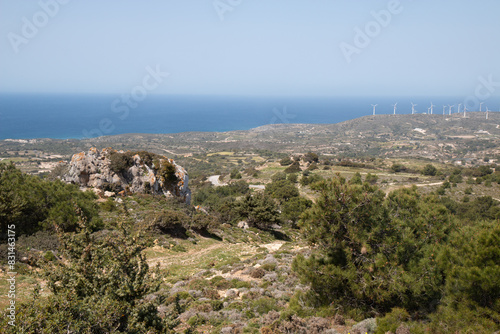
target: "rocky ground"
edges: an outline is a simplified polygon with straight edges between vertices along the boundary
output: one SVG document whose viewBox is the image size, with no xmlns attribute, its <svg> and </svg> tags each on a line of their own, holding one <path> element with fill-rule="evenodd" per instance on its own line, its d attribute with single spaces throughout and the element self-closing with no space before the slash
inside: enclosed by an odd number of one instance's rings
<svg viewBox="0 0 500 334">
<path fill-rule="evenodd" d="M 197 235 L 189 240 L 176 240 L 166 248 L 157 243 L 146 251 L 151 266 L 158 264 L 165 275 L 165 289 L 159 293 L 165 293 L 167 298 L 164 306 L 160 306 L 160 310 L 166 314 L 171 313 L 173 308 L 180 308 L 178 319 L 180 323 L 175 330 L 180 333 L 328 333 L 332 334 L 363 333 L 374 333 L 376 323 L 374 319 L 369 319 L 359 322 L 333 314 L 317 314 L 315 310 L 307 307 L 300 296 L 309 288 L 302 284 L 291 268 L 294 257 L 298 254 L 310 255 L 310 248 L 299 240 L 298 231 L 289 228 L 279 229 L 288 240 L 277 240 L 272 234 L 254 229 L 242 229 L 226 226 L 219 231 L 224 237 L 222 241 Z"/>
</svg>

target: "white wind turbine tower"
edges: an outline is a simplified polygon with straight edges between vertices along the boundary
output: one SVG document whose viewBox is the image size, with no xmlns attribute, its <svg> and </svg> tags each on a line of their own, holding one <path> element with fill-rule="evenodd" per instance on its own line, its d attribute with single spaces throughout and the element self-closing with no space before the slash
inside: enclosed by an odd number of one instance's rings
<svg viewBox="0 0 500 334">
<path fill-rule="evenodd" d="M 394 107 L 394 111 L 393 113 L 395 116 L 396 112 L 397 106 L 398 103 L 393 104 L 395 105 L 391 105 Z"/>
<path fill-rule="evenodd" d="M 452 107 L 453 109 L 454 105 L 448 105 L 449 109 L 449 115 L 453 114 L 452 113 Z"/>
<path fill-rule="evenodd" d="M 486 107 L 486 118 L 488 121 L 488 115 L 489 111 L 490 111 L 488 107 Z"/>
<path fill-rule="evenodd" d="M 462 104 L 463 103 L 459 103 L 458 106 L 457 113 L 460 113 L 460 108 Z"/>
<path fill-rule="evenodd" d="M 431 116 L 433 113 L 433 109 L 435 106 L 435 104 L 434 106 L 432 102 L 431 101 L 430 112 Z"/>
<path fill-rule="evenodd" d="M 412 114 L 416 113 L 415 112 L 415 106 L 417 106 L 417 104 L 415 104 L 412 102 L 411 101 L 412 109 Z"/>
<path fill-rule="evenodd" d="M 479 111 L 481 112 L 482 110 L 482 106 L 484 103 L 485 102 L 480 102 L 480 107 Z"/>
<path fill-rule="evenodd" d="M 464 118 L 466 118 L 466 114 L 467 108 L 466 110 L 466 106 L 464 103 Z"/>
<path fill-rule="evenodd" d="M 377 114 L 376 113 L 376 107 L 379 105 L 377 104 L 373 105 L 372 103 L 373 111 L 373 115 Z"/>
</svg>

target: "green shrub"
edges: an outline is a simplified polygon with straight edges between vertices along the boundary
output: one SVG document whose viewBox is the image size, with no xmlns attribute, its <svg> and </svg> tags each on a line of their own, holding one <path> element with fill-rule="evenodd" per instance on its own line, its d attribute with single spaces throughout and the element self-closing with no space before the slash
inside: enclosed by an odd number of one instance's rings
<svg viewBox="0 0 500 334">
<path fill-rule="evenodd" d="M 242 220 L 246 220 L 251 225 L 253 225 L 263 229 L 267 229 L 279 221 L 279 214 L 277 205 L 273 199 L 267 195 L 262 193 L 256 193 L 254 194 L 248 194 L 243 198 L 235 203 L 234 208 L 235 213 L 237 213 Z"/>
<path fill-rule="evenodd" d="M 378 181 L 378 176 L 376 175 L 374 175 L 370 173 L 368 173 L 365 177 L 365 182 L 366 182 L 373 185 L 374 184 Z"/>
<path fill-rule="evenodd" d="M 283 166 L 288 166 L 292 164 L 293 162 L 293 161 L 290 157 L 286 157 L 280 160 L 280 165 Z"/>
<path fill-rule="evenodd" d="M 277 267 L 276 263 L 266 263 L 261 266 L 261 267 L 263 270 L 270 271 L 275 271 L 276 267 Z"/>
<path fill-rule="evenodd" d="M 232 279 L 231 282 L 230 281 L 232 287 L 237 289 L 244 288 L 250 289 L 252 286 L 249 282 L 237 279 Z"/>
<path fill-rule="evenodd" d="M 220 290 L 227 289 L 230 287 L 231 283 L 224 278 L 225 277 L 219 276 L 214 276 L 210 281 L 213 286 Z"/>
<path fill-rule="evenodd" d="M 287 180 L 282 180 L 278 181 L 274 181 L 266 185 L 265 192 L 268 195 L 279 200 L 282 203 L 286 202 L 295 197 L 299 197 L 299 191 L 297 187 L 291 182 Z"/>
<path fill-rule="evenodd" d="M 311 207 L 313 202 L 311 200 L 301 197 L 294 197 L 289 200 L 282 203 L 281 207 L 281 211 L 282 217 L 286 220 L 290 220 L 293 222 L 297 222 L 299 219 L 301 214 L 307 209 Z"/>
<path fill-rule="evenodd" d="M 296 173 L 301 172 L 300 163 L 297 161 L 295 161 L 288 167 L 284 170 L 284 172 L 289 174 L 292 173 Z"/>
<path fill-rule="evenodd" d="M 238 169 L 233 169 L 232 171 L 231 169 L 230 178 L 233 179 L 241 179 L 242 177 L 242 176 Z"/>
<path fill-rule="evenodd" d="M 165 184 L 175 184 L 180 181 L 179 180 L 176 174 L 176 169 L 174 165 L 173 164 L 166 160 L 162 160 L 160 164 L 160 167 L 158 171 L 158 175 L 161 182 Z"/>
<path fill-rule="evenodd" d="M 307 240 L 316 247 L 316 251 L 308 258 L 298 255 L 293 263 L 293 270 L 297 272 L 302 281 L 310 284 L 311 288 L 310 300 L 312 304 L 318 306 L 331 304 L 342 305 L 345 310 L 357 310 L 368 315 L 374 315 L 370 312 L 386 312 L 395 307 L 404 307 L 409 310 L 432 309 L 434 301 L 440 299 L 443 281 L 442 273 L 434 260 L 436 253 L 436 243 L 444 243 L 451 228 L 451 224 L 447 209 L 437 203 L 437 199 L 431 196 L 423 197 L 418 194 L 416 187 L 395 191 L 386 196 L 381 190 L 366 183 L 362 185 L 350 185 L 340 176 L 317 185 L 319 197 L 310 209 L 305 211 L 299 223 Z"/>
<path fill-rule="evenodd" d="M 42 274 L 51 293 L 48 297 L 40 297 L 38 287 L 29 302 L 17 304 L 16 327 L 7 325 L 8 318 L 4 316 L 0 321 L 5 333 L 18 333 L 18 328 L 24 328 L 26 332 L 53 333 L 100 333 L 123 332 L 131 333 L 166 332 L 177 324 L 169 315 L 164 319 L 159 317 L 156 304 L 144 300 L 145 296 L 156 292 L 163 280 L 158 271 L 154 274 L 149 269 L 146 259 L 142 253 L 144 247 L 136 238 L 129 235 L 126 230 L 112 238 L 96 238 L 91 232 L 80 210 L 78 214 L 81 219 L 79 223 L 81 230 L 77 233 L 60 233 L 60 247 L 64 261 L 51 261 L 44 264 Z"/>
<path fill-rule="evenodd" d="M 187 320 L 187 324 L 194 327 L 197 327 L 206 323 L 207 321 L 207 319 L 199 315 L 196 315 Z"/>
<path fill-rule="evenodd" d="M 51 230 L 57 225 L 66 231 L 74 231 L 79 219 L 74 208 L 78 207 L 89 223 L 90 228 L 97 230 L 103 226 L 102 221 L 99 217 L 96 200 L 97 196 L 92 192 L 83 192 L 75 185 L 66 184 L 59 180 L 51 181 L 42 179 L 36 176 L 26 174 L 17 169 L 13 164 L 8 165 L 0 163 L 0 235 L 6 235 L 8 225 L 16 225 L 16 235 L 31 234 L 42 229 Z"/>
<path fill-rule="evenodd" d="M 324 178 L 317 174 L 310 174 L 312 175 L 306 174 L 306 171 L 304 171 L 303 177 L 302 177 L 300 182 L 302 186 L 306 186 L 324 180 Z"/>
<path fill-rule="evenodd" d="M 394 173 L 403 172 L 407 170 L 407 169 L 404 165 L 397 163 L 393 163 L 392 167 L 391 165 L 391 169 Z"/>
<path fill-rule="evenodd" d="M 277 312 L 278 308 L 275 300 L 269 297 L 262 297 L 252 302 L 252 309 L 256 312 L 262 315 L 263 314 L 267 314 L 268 312 L 273 310 Z"/>
<path fill-rule="evenodd" d="M 271 176 L 271 181 L 274 182 L 283 181 L 287 179 L 287 174 L 284 172 L 277 172 Z"/>
<path fill-rule="evenodd" d="M 308 166 L 307 170 L 310 171 L 316 170 L 319 169 L 319 168 L 316 163 L 312 163 Z"/>
<path fill-rule="evenodd" d="M 108 212 L 112 212 L 116 210 L 116 207 L 115 202 L 113 198 L 109 197 L 106 201 L 100 204 L 101 209 Z"/>
<path fill-rule="evenodd" d="M 437 168 L 430 164 L 428 164 L 423 168 L 422 173 L 423 175 L 430 176 L 435 176 L 437 173 Z"/>
<path fill-rule="evenodd" d="M 319 161 L 319 156 L 315 153 L 311 152 L 307 152 L 302 158 L 304 162 L 309 163 L 318 163 Z"/>
<path fill-rule="evenodd" d="M 56 258 L 52 251 L 48 251 L 46 252 L 45 252 L 43 256 L 46 261 L 54 261 Z"/>
<path fill-rule="evenodd" d="M 463 181 L 463 179 L 461 175 L 451 174 L 453 175 L 450 175 L 448 180 L 450 181 L 448 182 L 455 183 L 462 183 Z"/>
<path fill-rule="evenodd" d="M 384 317 L 377 319 L 377 329 L 375 334 L 385 334 L 386 332 L 390 332 L 395 333 L 399 326 L 406 321 L 410 320 L 410 316 L 408 312 L 404 309 L 395 307 L 391 312 L 386 314 Z"/>
<path fill-rule="evenodd" d="M 145 224 L 144 228 L 152 230 L 157 232 L 170 234 L 173 235 L 183 235 L 186 233 L 186 229 L 189 228 L 190 218 L 185 212 L 176 210 L 169 209 L 165 209 L 160 211 L 153 213 L 145 219 Z"/>
<path fill-rule="evenodd" d="M 298 179 L 298 175 L 295 173 L 291 173 L 293 174 L 288 174 L 287 180 L 293 183 L 297 183 Z"/>
<path fill-rule="evenodd" d="M 349 183 L 354 184 L 362 185 L 362 181 L 361 174 L 358 172 L 357 171 L 349 181 Z"/>
<path fill-rule="evenodd" d="M 130 153 L 123 153 L 113 152 L 109 155 L 110 163 L 110 169 L 114 172 L 118 174 L 120 174 L 129 169 L 133 164 L 133 160 Z"/>
</svg>

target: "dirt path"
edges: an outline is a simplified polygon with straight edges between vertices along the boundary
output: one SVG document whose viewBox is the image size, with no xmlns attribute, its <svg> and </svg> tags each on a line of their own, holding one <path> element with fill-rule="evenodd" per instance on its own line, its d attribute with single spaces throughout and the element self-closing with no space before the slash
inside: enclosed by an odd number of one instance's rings
<svg viewBox="0 0 500 334">
<path fill-rule="evenodd" d="M 387 188 L 385 190 L 386 194 L 387 194 L 395 190 L 403 188 L 410 188 L 414 186 L 419 187 L 424 187 L 441 185 L 445 182 L 443 181 L 440 182 L 430 183 L 413 184 L 403 185 L 391 185 Z"/>
<path fill-rule="evenodd" d="M 159 253 L 159 255 L 148 259 L 148 264 L 155 267 L 158 262 L 160 265 L 160 269 L 174 265 L 183 265 L 196 267 L 210 260 L 217 261 L 218 255 L 227 254 L 239 257 L 244 256 L 244 257 L 251 256 L 259 253 L 258 248 L 266 248 L 271 253 L 278 251 L 286 242 L 280 241 L 276 241 L 268 244 L 258 244 L 238 243 L 232 244 L 224 242 L 216 243 L 203 248 L 197 247 L 194 248 L 182 253 L 173 253 L 173 254 L 166 249 L 159 246 L 155 246 L 151 250 Z"/>
<path fill-rule="evenodd" d="M 208 176 L 208 181 L 212 183 L 215 187 L 222 186 L 228 185 L 225 183 L 221 183 L 220 180 L 220 175 L 214 175 L 209 177 Z"/>
<path fill-rule="evenodd" d="M 160 263 L 161 268 L 169 266 L 175 264 L 191 264 L 196 262 L 203 256 L 213 251 L 218 249 L 223 248 L 228 245 L 222 243 L 217 243 L 201 249 L 191 249 L 187 252 L 180 253 L 176 254 L 170 254 L 149 259 L 148 262 L 149 265 L 156 265 L 156 263 Z M 163 252 L 166 250 L 161 247 L 157 246 L 153 248 L 153 252 L 155 250 Z"/>
<path fill-rule="evenodd" d="M 250 184 L 249 187 L 251 189 L 261 190 L 265 190 L 265 185 L 254 185 Z"/>
<path fill-rule="evenodd" d="M 281 248 L 285 243 L 286 242 L 280 241 L 275 241 L 275 242 L 267 244 L 263 244 L 259 246 L 261 247 L 266 248 L 272 253 L 273 252 L 275 252 Z"/>
</svg>

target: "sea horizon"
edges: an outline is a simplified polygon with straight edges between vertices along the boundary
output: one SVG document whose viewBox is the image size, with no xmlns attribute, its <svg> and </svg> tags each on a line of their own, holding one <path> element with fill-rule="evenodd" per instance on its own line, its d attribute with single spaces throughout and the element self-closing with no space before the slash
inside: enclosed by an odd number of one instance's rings
<svg viewBox="0 0 500 334">
<path fill-rule="evenodd" d="M 464 104 L 474 100 L 468 97 L 452 96 L 433 97 L 417 96 L 397 96 L 393 97 L 367 96 L 253 96 L 181 95 L 152 95 L 136 98 L 121 94 L 23 93 L 1 93 L 0 98 L 0 140 L 9 139 L 32 139 L 41 138 L 64 139 L 80 139 L 131 133 L 162 134 L 189 132 L 221 132 L 239 130 L 246 130 L 270 124 L 296 123 L 305 124 L 332 124 L 374 114 L 372 105 L 376 105 L 376 114 L 393 114 L 394 109 L 393 105 L 397 102 L 396 114 L 411 114 L 411 102 L 415 103 L 415 112 L 421 114 L 428 113 L 432 101 L 434 106 L 433 114 L 442 114 L 444 105 L 446 114 L 450 113 L 448 105 L 454 105 L 452 112 L 456 114 L 458 103 Z M 500 107 L 500 98 L 491 98 L 483 101 L 482 110 L 498 111 Z"/>
</svg>

